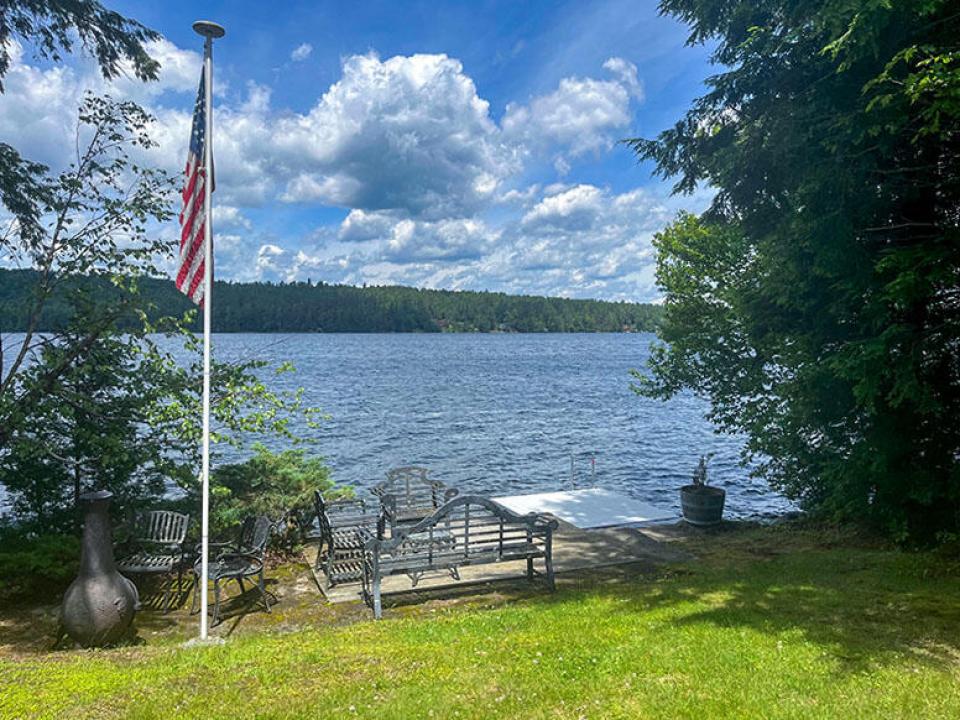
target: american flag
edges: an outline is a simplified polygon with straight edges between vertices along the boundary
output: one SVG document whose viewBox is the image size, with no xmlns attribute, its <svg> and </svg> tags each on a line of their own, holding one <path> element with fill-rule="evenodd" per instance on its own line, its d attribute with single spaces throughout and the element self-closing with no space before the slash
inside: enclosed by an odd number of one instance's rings
<svg viewBox="0 0 960 720">
<path fill-rule="evenodd" d="M 185 184 L 182 192 L 183 206 L 180 216 L 181 233 L 179 270 L 176 279 L 176 287 L 195 303 L 202 306 L 205 294 L 204 280 L 205 268 L 205 178 L 204 157 L 205 135 L 205 94 L 204 79 L 202 75 L 194 112 L 189 151 L 185 171 Z"/>
</svg>

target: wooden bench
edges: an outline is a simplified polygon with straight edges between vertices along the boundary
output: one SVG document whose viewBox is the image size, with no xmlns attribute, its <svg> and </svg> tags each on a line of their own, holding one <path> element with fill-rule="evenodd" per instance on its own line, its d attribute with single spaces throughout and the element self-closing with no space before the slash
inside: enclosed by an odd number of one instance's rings
<svg viewBox="0 0 960 720">
<path fill-rule="evenodd" d="M 382 616 L 381 595 L 381 582 L 384 577 L 395 575 L 408 575 L 414 587 L 425 572 L 446 571 L 459 581 L 459 567 L 514 561 L 526 561 L 526 576 L 533 581 L 535 575 L 544 575 L 551 590 L 555 588 L 552 558 L 552 537 L 559 524 L 556 520 L 537 514 L 518 515 L 488 498 L 475 495 L 466 495 L 453 498 L 418 523 L 398 530 L 394 536 L 382 540 L 367 530 L 364 544 L 362 597 L 378 619 Z M 534 571 L 534 560 L 543 559 L 544 572 Z"/>
<path fill-rule="evenodd" d="M 430 515 L 438 508 L 458 493 L 457 489 L 447 488 L 442 482 L 428 478 L 429 472 L 425 467 L 407 466 L 393 469 L 387 472 L 387 479 L 373 488 L 371 492 L 380 500 L 381 511 L 393 534 L 398 526 L 417 522 Z M 384 501 L 389 497 L 389 503 Z"/>
</svg>

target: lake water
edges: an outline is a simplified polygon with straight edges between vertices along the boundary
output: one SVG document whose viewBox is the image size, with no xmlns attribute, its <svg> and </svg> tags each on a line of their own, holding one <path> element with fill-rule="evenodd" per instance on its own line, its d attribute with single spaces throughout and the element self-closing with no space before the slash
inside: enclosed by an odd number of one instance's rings
<svg viewBox="0 0 960 720">
<path fill-rule="evenodd" d="M 701 453 L 716 453 L 709 467 L 710 482 L 727 489 L 727 514 L 731 517 L 767 516 L 791 510 L 794 506 L 738 466 L 741 439 L 716 434 L 704 417 L 706 403 L 687 393 L 665 403 L 640 397 L 631 391 L 629 369 L 645 366 L 653 334 L 227 334 L 214 336 L 214 356 L 221 361 L 260 358 L 276 363 L 290 360 L 298 372 L 269 378 L 289 389 L 304 385 L 306 403 L 320 407 L 332 417 L 318 429 L 298 428 L 318 442 L 310 451 L 325 455 L 336 482 L 366 489 L 381 480 L 388 468 L 408 464 L 424 465 L 448 485 L 485 494 L 510 494 L 599 485 L 664 508 L 679 509 L 677 488 L 688 481 Z M 236 453 L 224 452 L 218 461 L 238 460 Z"/>
<path fill-rule="evenodd" d="M 220 360 L 255 357 L 293 361 L 299 372 L 282 377 L 290 388 L 304 385 L 306 402 L 320 407 L 332 417 L 318 430 L 303 430 L 318 440 L 317 451 L 326 457 L 337 482 L 363 488 L 379 482 L 388 468 L 406 464 L 427 465 L 438 479 L 464 490 L 496 495 L 553 490 L 596 484 L 662 507 L 679 509 L 677 488 L 688 481 L 701 453 L 714 452 L 709 481 L 726 489 L 730 517 L 778 514 L 794 507 L 762 482 L 750 479 L 738 463 L 741 439 L 716 434 L 704 417 L 705 403 L 687 393 L 666 403 L 637 396 L 630 388 L 629 369 L 644 366 L 653 334 L 360 334 L 216 335 L 213 350 Z M 575 477 L 571 482 L 571 453 Z"/>
</svg>

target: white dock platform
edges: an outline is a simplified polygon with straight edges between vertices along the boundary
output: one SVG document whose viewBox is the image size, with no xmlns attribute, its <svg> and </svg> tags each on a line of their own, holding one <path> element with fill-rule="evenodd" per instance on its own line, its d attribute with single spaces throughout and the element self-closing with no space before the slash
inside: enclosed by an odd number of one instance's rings
<svg viewBox="0 0 960 720">
<path fill-rule="evenodd" d="M 497 502 L 520 514 L 532 512 L 548 513 L 581 529 L 645 524 L 677 521 L 679 517 L 676 512 L 642 503 L 625 495 L 604 489 L 595 487 L 577 490 L 501 497 L 492 498 Z"/>
</svg>

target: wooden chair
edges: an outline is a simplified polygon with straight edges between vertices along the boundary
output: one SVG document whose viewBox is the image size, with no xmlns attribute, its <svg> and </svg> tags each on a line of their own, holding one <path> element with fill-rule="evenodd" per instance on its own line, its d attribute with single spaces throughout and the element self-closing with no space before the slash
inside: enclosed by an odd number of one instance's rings
<svg viewBox="0 0 960 720">
<path fill-rule="evenodd" d="M 183 545 L 189 524 L 189 515 L 168 511 L 157 510 L 144 512 L 135 515 L 131 531 L 130 547 L 128 553 L 118 561 L 117 568 L 122 574 L 134 576 L 147 575 L 161 575 L 165 577 L 166 583 L 163 604 L 163 612 L 169 611 L 171 591 L 174 571 L 177 576 L 177 588 L 178 596 L 182 588 L 182 577 L 186 561 Z"/>
</svg>

